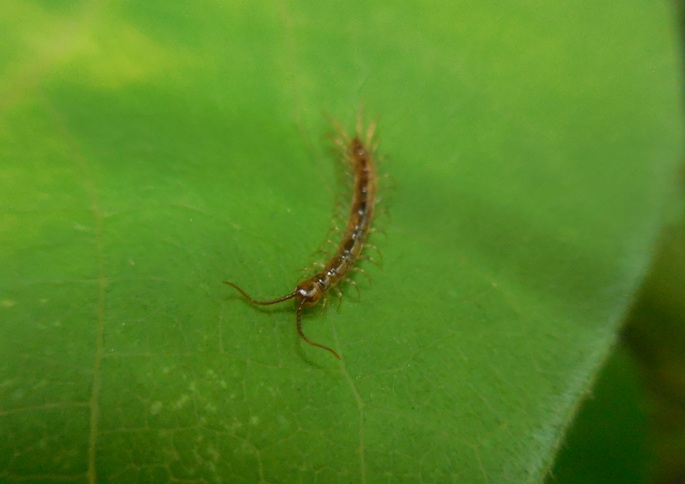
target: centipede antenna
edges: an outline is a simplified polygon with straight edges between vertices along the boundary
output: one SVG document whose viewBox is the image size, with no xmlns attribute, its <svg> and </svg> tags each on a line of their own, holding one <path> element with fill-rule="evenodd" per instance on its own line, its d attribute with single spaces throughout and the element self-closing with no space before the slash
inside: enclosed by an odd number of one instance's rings
<svg viewBox="0 0 685 484">
<path fill-rule="evenodd" d="M 243 297 L 244 297 L 252 303 L 258 305 L 270 305 L 279 303 L 287 300 L 292 299 L 297 295 L 297 290 L 290 294 L 273 300 L 267 301 L 258 301 L 253 298 L 249 295 L 242 289 L 234 283 L 228 281 L 224 281 L 224 283 L 234 288 L 241 293 Z"/>
<path fill-rule="evenodd" d="M 324 345 L 314 342 L 307 338 L 303 332 L 302 327 L 302 310 L 305 304 L 299 303 L 297 310 L 297 330 L 300 336 L 304 341 L 310 345 L 323 349 L 329 352 L 335 356 L 338 360 L 342 360 L 339 354 L 332 349 Z"/>
</svg>

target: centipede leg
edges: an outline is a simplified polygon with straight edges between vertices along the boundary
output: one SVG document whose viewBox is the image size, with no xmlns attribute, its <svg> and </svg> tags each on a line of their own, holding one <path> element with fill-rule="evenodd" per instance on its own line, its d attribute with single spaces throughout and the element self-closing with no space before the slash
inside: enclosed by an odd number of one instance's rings
<svg viewBox="0 0 685 484">
<path fill-rule="evenodd" d="M 380 205 L 376 207 L 376 216 L 379 217 L 383 217 L 388 219 L 392 219 L 392 217 L 391 213 L 386 206 Z"/>
<path fill-rule="evenodd" d="M 381 264 L 379 261 L 372 257 L 367 254 L 362 254 L 364 255 L 359 256 L 358 260 L 368 261 L 374 264 L 374 265 L 381 266 Z"/>
<path fill-rule="evenodd" d="M 345 278 L 344 280 L 347 284 L 348 283 L 354 287 L 357 293 L 358 299 L 361 297 L 359 288 L 355 281 L 349 278 Z"/>
<path fill-rule="evenodd" d="M 345 148 L 348 144 L 349 146 L 350 139 L 346 132 L 338 122 L 337 120 L 333 119 L 331 122 L 337 134 L 334 137 L 334 143 L 341 148 Z"/>
<path fill-rule="evenodd" d="M 369 233 L 372 234 L 379 234 L 383 236 L 383 237 L 387 239 L 388 235 L 388 234 L 386 230 L 382 228 L 375 227 L 371 229 L 370 229 Z"/>
<path fill-rule="evenodd" d="M 369 124 L 366 133 L 366 143 L 369 144 L 371 149 L 375 151 L 377 144 L 372 144 L 371 142 L 374 138 L 376 127 L 376 121 L 372 120 Z M 358 122 L 359 124 L 357 129 L 361 129 L 361 113 Z"/>
<path fill-rule="evenodd" d="M 343 297 L 343 295 L 339 288 L 336 286 L 335 286 L 331 289 L 335 292 L 339 299 L 338 302 L 338 308 L 337 308 L 339 311 Z"/>
<path fill-rule="evenodd" d="M 382 264 L 383 260 L 383 256 L 377 246 L 367 243 L 365 243 L 364 248 L 365 249 L 370 249 L 374 251 L 378 257 L 381 264 Z"/>
<path fill-rule="evenodd" d="M 363 275 L 367 280 L 370 284 L 372 282 L 370 277 L 363 268 L 357 267 L 351 267 L 350 270 L 352 272 L 359 273 Z M 350 282 L 354 282 L 352 281 L 350 280 Z"/>
</svg>

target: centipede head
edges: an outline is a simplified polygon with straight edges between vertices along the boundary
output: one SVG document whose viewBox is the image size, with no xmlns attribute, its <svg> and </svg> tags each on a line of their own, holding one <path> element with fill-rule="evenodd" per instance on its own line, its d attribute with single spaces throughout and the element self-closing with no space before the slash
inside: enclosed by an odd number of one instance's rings
<svg viewBox="0 0 685 484">
<path fill-rule="evenodd" d="M 310 307 L 316 305 L 325 293 L 313 277 L 303 282 L 298 285 L 295 292 L 296 294 L 295 298 L 299 301 L 302 307 Z"/>
</svg>

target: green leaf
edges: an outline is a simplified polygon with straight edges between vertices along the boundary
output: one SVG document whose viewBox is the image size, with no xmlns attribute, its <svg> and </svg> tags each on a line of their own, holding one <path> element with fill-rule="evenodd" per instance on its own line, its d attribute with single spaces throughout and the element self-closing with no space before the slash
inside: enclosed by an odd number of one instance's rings
<svg viewBox="0 0 685 484">
<path fill-rule="evenodd" d="M 0 23 L 0 387 L 0 480 L 64 482 L 185 479 L 215 481 L 540 481 L 546 474 L 569 422 L 609 350 L 647 264 L 683 151 L 679 66 L 670 11 L 665 4 L 632 0 L 613 6 L 584 1 L 566 4 L 457 2 L 388 5 L 380 2 L 67 2 L 7 0 Z M 346 286 L 344 303 L 304 314 L 307 336 L 342 353 L 342 363 L 297 339 L 293 307 L 253 308 L 221 281 L 233 280 L 259 299 L 290 293 L 331 226 L 337 183 L 326 112 L 350 130 L 361 105 L 367 121 L 377 118 L 382 169 L 391 178 L 379 187 L 391 216 L 379 215 L 373 242 L 383 254 L 383 267 L 361 264 L 373 282 L 355 276 L 362 296 Z"/>
</svg>

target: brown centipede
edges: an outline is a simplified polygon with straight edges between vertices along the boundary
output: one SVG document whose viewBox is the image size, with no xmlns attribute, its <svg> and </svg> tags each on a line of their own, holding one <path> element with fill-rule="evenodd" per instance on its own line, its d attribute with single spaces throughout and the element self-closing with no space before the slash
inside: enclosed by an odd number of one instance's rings
<svg viewBox="0 0 685 484">
<path fill-rule="evenodd" d="M 365 132 L 363 127 L 361 112 L 357 116 L 355 136 L 351 138 L 335 123 L 338 133 L 335 142 L 342 150 L 342 158 L 351 168 L 353 175 L 353 196 L 347 224 L 336 251 L 329 261 L 315 274 L 297 285 L 292 293 L 272 300 L 258 301 L 233 282 L 223 281 L 241 293 L 244 298 L 256 305 L 271 305 L 293 299 L 297 301 L 296 318 L 298 335 L 309 345 L 324 349 L 340 359 L 340 355 L 330 347 L 310 340 L 302 331 L 302 309 L 314 306 L 325 297 L 329 290 L 334 289 L 341 298 L 341 294 L 337 286 L 342 281 L 350 281 L 347 276 L 359 259 L 366 242 L 374 215 L 376 199 L 376 174 L 373 156 L 376 148 L 374 144 L 375 122 L 371 122 Z"/>
</svg>

